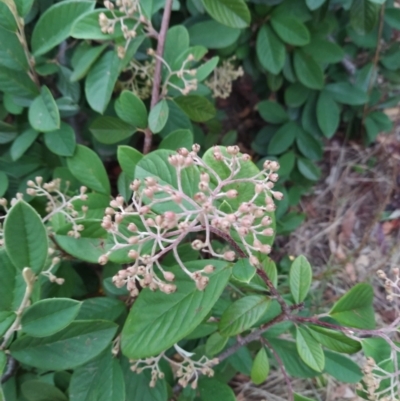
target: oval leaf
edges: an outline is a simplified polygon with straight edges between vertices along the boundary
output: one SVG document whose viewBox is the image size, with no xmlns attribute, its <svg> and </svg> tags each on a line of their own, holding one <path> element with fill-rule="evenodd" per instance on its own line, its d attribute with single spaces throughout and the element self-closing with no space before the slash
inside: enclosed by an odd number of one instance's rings
<svg viewBox="0 0 400 401">
<path fill-rule="evenodd" d="M 324 76 L 323 71 L 319 64 L 314 61 L 310 56 L 302 51 L 299 50 L 294 52 L 294 68 L 297 76 L 300 82 L 305 86 L 312 89 L 322 89 L 324 84 Z"/>
<path fill-rule="evenodd" d="M 250 12 L 246 4 L 243 0 L 203 0 L 203 4 L 207 12 L 217 21 L 229 27 L 236 28 L 244 28 L 249 26 L 251 18 Z"/>
<path fill-rule="evenodd" d="M 178 105 L 188 116 L 192 121 L 199 122 L 205 122 L 216 116 L 216 111 L 212 103 L 202 96 L 192 95 L 188 96 L 180 96 L 174 99 L 174 100 Z"/>
<path fill-rule="evenodd" d="M 71 156 L 74 154 L 76 143 L 75 133 L 72 127 L 68 124 L 62 121 L 59 129 L 54 131 L 48 132 L 44 134 L 44 140 L 46 145 L 49 150 L 56 154 L 60 156 Z"/>
<path fill-rule="evenodd" d="M 317 103 L 317 118 L 318 124 L 324 134 L 327 138 L 331 138 L 335 133 L 339 125 L 340 119 L 340 109 L 338 105 L 334 100 L 330 93 L 325 91 L 322 91 L 319 96 Z"/>
<path fill-rule="evenodd" d="M 57 130 L 60 126 L 60 117 L 58 108 L 56 103 L 49 89 L 45 86 L 43 86 L 40 95 L 36 97 L 29 108 L 29 121 L 31 125 L 36 131 L 43 132 L 47 132 Z"/>
<path fill-rule="evenodd" d="M 269 373 L 270 367 L 268 357 L 264 347 L 260 349 L 260 350 L 255 357 L 251 371 L 251 379 L 254 384 L 258 385 L 263 383 L 267 378 Z"/>
<path fill-rule="evenodd" d="M 285 61 L 285 46 L 270 27 L 264 24 L 259 31 L 257 37 L 256 48 L 257 56 L 261 64 L 265 69 L 273 74 L 278 74 L 283 68 Z"/>
<path fill-rule="evenodd" d="M 271 19 L 271 24 L 273 28 L 280 38 L 286 43 L 296 46 L 303 46 L 309 43 L 310 39 L 310 35 L 308 30 L 306 26 L 299 20 L 291 16 L 286 15 L 283 13 L 278 13 L 273 15 Z"/>
<path fill-rule="evenodd" d="M 299 255 L 293 262 L 290 269 L 289 276 L 289 280 L 291 293 L 295 302 L 299 303 L 303 302 L 307 295 L 310 288 L 311 283 L 312 279 L 312 270 L 310 265 L 306 258 L 302 255 Z"/>
<path fill-rule="evenodd" d="M 296 344 L 298 352 L 301 358 L 308 366 L 317 371 L 321 373 L 324 368 L 325 364 L 325 357 L 321 345 L 314 339 L 306 328 L 299 326 L 296 330 Z"/>
<path fill-rule="evenodd" d="M 132 136 L 136 130 L 135 128 L 123 121 L 118 118 L 109 116 L 98 116 L 92 123 L 89 128 L 94 137 L 100 142 L 106 144 L 113 144 L 119 142 Z"/>
<path fill-rule="evenodd" d="M 147 122 L 148 118 L 146 106 L 144 105 L 143 101 L 132 92 L 124 90 L 119 97 L 115 103 L 114 107 L 117 114 L 120 119 L 129 124 L 135 127 L 143 129 L 147 128 Z"/>
<path fill-rule="evenodd" d="M 169 114 L 169 109 L 168 104 L 166 100 L 162 100 L 152 108 L 148 117 L 148 125 L 150 129 L 153 133 L 159 133 L 164 127 L 167 122 Z"/>
</svg>

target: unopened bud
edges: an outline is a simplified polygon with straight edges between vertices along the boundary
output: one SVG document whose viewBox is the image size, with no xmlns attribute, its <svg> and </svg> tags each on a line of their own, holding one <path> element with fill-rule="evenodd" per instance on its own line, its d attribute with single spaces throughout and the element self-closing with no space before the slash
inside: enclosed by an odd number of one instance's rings
<svg viewBox="0 0 400 401">
<path fill-rule="evenodd" d="M 233 261 L 234 260 L 236 256 L 234 251 L 228 251 L 226 252 L 225 252 L 223 256 L 225 260 L 229 261 Z"/>
</svg>

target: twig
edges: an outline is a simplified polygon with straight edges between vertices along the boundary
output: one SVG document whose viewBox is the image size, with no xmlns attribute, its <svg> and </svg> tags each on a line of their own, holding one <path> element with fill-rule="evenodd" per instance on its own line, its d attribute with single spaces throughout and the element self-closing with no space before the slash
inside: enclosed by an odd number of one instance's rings
<svg viewBox="0 0 400 401">
<path fill-rule="evenodd" d="M 173 0 L 166 0 L 165 2 L 164 11 L 160 31 L 158 35 L 158 40 L 156 52 L 155 68 L 152 91 L 151 104 L 150 108 L 152 109 L 159 101 L 162 69 L 162 60 L 167 32 L 169 25 L 170 17 L 172 8 L 172 4 Z M 145 131 L 145 135 L 143 153 L 146 154 L 150 152 L 152 143 L 152 138 L 153 134 L 148 127 Z"/>
<path fill-rule="evenodd" d="M 5 383 L 7 381 L 14 375 L 16 370 L 18 366 L 18 362 L 10 355 L 8 355 L 7 364 L 7 368 L 5 372 L 1 378 L 1 384 Z"/>
</svg>

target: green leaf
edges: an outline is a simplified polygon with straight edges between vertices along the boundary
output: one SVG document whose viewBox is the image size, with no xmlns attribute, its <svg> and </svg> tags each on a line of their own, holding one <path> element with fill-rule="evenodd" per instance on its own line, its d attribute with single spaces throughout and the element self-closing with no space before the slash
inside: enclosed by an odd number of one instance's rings
<svg viewBox="0 0 400 401">
<path fill-rule="evenodd" d="M 222 49 L 234 44 L 240 36 L 241 30 L 237 28 L 232 28 L 213 20 L 206 20 L 194 24 L 188 27 L 191 45 L 202 45 L 209 49 Z"/>
<path fill-rule="evenodd" d="M 248 258 L 244 258 L 240 259 L 234 264 L 232 272 L 234 278 L 240 282 L 249 283 L 254 276 L 256 271 L 255 267 L 251 265 Z"/>
<path fill-rule="evenodd" d="M 186 129 L 180 129 L 182 130 L 177 130 L 167 135 L 161 142 L 158 147 L 158 149 L 165 149 L 176 150 L 180 148 L 185 148 L 191 150 L 194 141 L 193 134 L 190 130 Z"/>
<path fill-rule="evenodd" d="M 14 312 L 4 311 L 0 311 L 0 337 L 4 337 L 3 336 L 7 331 L 15 320 L 16 318 L 16 313 Z"/>
<path fill-rule="evenodd" d="M 159 133 L 164 127 L 168 119 L 169 113 L 169 109 L 167 101 L 163 99 L 154 106 L 151 110 L 148 117 L 148 125 L 150 129 L 153 133 Z"/>
<path fill-rule="evenodd" d="M 324 4 L 326 0 L 306 0 L 306 4 L 309 9 L 313 11 L 319 8 L 323 4 Z"/>
<path fill-rule="evenodd" d="M 28 380 L 21 383 L 21 392 L 24 398 L 28 401 L 44 401 L 48 400 L 57 401 L 68 401 L 67 396 L 59 389 L 53 385 L 49 383 L 39 380 Z"/>
<path fill-rule="evenodd" d="M 332 83 L 325 86 L 324 90 L 330 93 L 333 99 L 339 103 L 356 106 L 358 105 L 362 105 L 368 102 L 368 94 L 359 88 L 354 86 L 347 82 L 338 82 L 336 83 Z"/>
<path fill-rule="evenodd" d="M 305 158 L 299 157 L 297 160 L 297 167 L 302 175 L 309 180 L 313 181 L 317 181 L 319 178 L 321 173 L 318 167 L 310 160 Z"/>
<path fill-rule="evenodd" d="M 15 33 L 8 30 L 0 26 L 0 35 L 1 39 L 0 44 L 0 65 L 12 69 L 23 71 L 27 71 L 29 67 L 26 55 L 20 41 Z"/>
<path fill-rule="evenodd" d="M 29 336 L 25 336 L 17 339 L 11 346 L 10 350 L 13 357 L 22 363 L 43 370 L 63 370 L 72 369 L 85 363 L 97 356 L 109 345 L 117 330 L 117 326 L 113 323 L 99 320 L 95 321 L 76 321 L 54 335 L 42 338 L 36 338 Z"/>
<path fill-rule="evenodd" d="M 284 44 L 280 40 L 275 33 L 268 25 L 263 25 L 259 31 L 257 36 L 256 47 L 257 57 L 261 64 L 265 69 L 273 74 L 277 74 L 281 72 L 283 68 L 285 61 L 285 53 L 286 53 Z"/>
<path fill-rule="evenodd" d="M 324 39 L 318 38 L 313 38 L 310 43 L 302 49 L 311 56 L 316 62 L 321 63 L 338 63 L 344 58 L 345 54 L 344 50 L 340 46 L 333 42 Z"/>
<path fill-rule="evenodd" d="M 32 50 L 35 56 L 41 55 L 47 52 L 70 36 L 71 29 L 73 24 L 78 17 L 87 12 L 94 9 L 95 4 L 93 1 L 77 0 L 69 0 L 58 3 L 47 9 L 36 24 L 32 34 Z"/>
<path fill-rule="evenodd" d="M 305 396 L 294 393 L 293 396 L 294 394 L 294 401 L 315 401 L 315 399 L 313 399 L 306 397 Z"/>
<path fill-rule="evenodd" d="M 298 46 L 303 46 L 309 43 L 310 39 L 310 35 L 307 28 L 300 20 L 282 13 L 274 13 L 271 18 L 271 24 L 273 28 L 282 41 L 291 45 Z"/>
<path fill-rule="evenodd" d="M 6 2 L 2 1 L 0 3 L 0 15 L 1 19 L 0 22 L 0 26 L 10 31 L 15 32 L 16 32 L 17 28 L 17 23 L 13 14 Z"/>
<path fill-rule="evenodd" d="M 108 144 L 113 144 L 119 142 L 132 136 L 136 130 L 134 127 L 118 118 L 109 116 L 98 116 L 92 123 L 89 128 L 94 137 L 101 143 Z"/>
<path fill-rule="evenodd" d="M 250 12 L 246 4 L 243 0 L 202 0 L 204 6 L 207 12 L 217 21 L 229 27 L 236 28 L 244 28 L 249 26 L 251 18 Z"/>
<path fill-rule="evenodd" d="M 141 99 L 132 92 L 124 90 L 116 101 L 114 106 L 117 114 L 120 119 L 129 124 L 135 127 L 143 129 L 147 128 L 147 124 L 148 118 L 146 107 Z"/>
<path fill-rule="evenodd" d="M 17 161 L 30 147 L 35 141 L 38 137 L 39 133 L 31 128 L 29 128 L 16 138 L 13 143 L 10 149 L 10 156 L 13 161 Z"/>
<path fill-rule="evenodd" d="M 47 259 L 48 249 L 48 239 L 46 229 L 38 213 L 28 204 L 23 201 L 18 201 L 11 209 L 5 220 L 4 227 L 4 235 L 5 247 L 8 255 L 14 266 L 21 270 L 27 267 L 31 268 L 37 275 L 43 268 Z"/>
<path fill-rule="evenodd" d="M 107 348 L 98 357 L 75 370 L 72 375 L 68 393 L 71 401 L 86 401 L 90 400 L 97 401 L 125 401 L 125 384 L 121 367 L 119 360 L 112 357 L 111 349 Z"/>
<path fill-rule="evenodd" d="M 317 371 L 321 373 L 324 368 L 325 364 L 325 357 L 321 345 L 312 337 L 307 328 L 300 326 L 296 328 L 296 344 L 298 352 L 301 358 L 308 366 Z"/>
<path fill-rule="evenodd" d="M 386 7 L 385 10 L 385 14 L 384 19 L 387 24 L 391 27 L 398 30 L 400 29 L 400 9 L 395 7 Z"/>
<path fill-rule="evenodd" d="M 282 153 L 289 149 L 293 143 L 296 137 L 296 133 L 299 129 L 298 125 L 294 121 L 289 121 L 278 129 L 275 133 L 272 139 L 269 144 L 268 149 L 268 153 L 273 155 Z"/>
<path fill-rule="evenodd" d="M 321 160 L 323 153 L 323 148 L 322 143 L 313 136 L 302 129 L 298 131 L 299 133 L 296 138 L 296 143 L 299 149 L 304 156 L 311 160 Z M 280 174 L 282 174 L 281 172 L 280 170 Z"/>
<path fill-rule="evenodd" d="M 91 263 L 98 263 L 99 257 L 105 253 L 104 246 L 104 239 L 98 238 L 76 238 L 66 235 L 55 235 L 55 240 L 58 246 L 70 255 L 74 256 L 77 259 Z"/>
<path fill-rule="evenodd" d="M 175 293 L 167 294 L 160 292 L 153 292 L 148 289 L 141 291 L 131 310 L 123 328 L 121 344 L 124 355 L 132 359 L 139 359 L 156 355 L 172 346 L 193 331 L 203 320 L 208 314 L 223 291 L 231 273 L 231 269 L 222 261 L 205 260 L 185 263 L 188 269 L 200 270 L 207 264 L 212 263 L 217 269 L 210 277 L 210 282 L 204 291 L 199 291 L 192 280 L 178 267 L 169 269 L 176 275 L 176 284 L 178 289 Z"/>
<path fill-rule="evenodd" d="M 229 339 L 228 337 L 221 336 L 221 334 L 217 332 L 211 334 L 208 338 L 205 345 L 206 354 L 209 356 L 213 356 L 217 354 L 223 350 Z"/>
<path fill-rule="evenodd" d="M 200 393 L 201 400 L 214 401 L 236 401 L 236 397 L 232 389 L 226 384 L 216 379 L 212 378 L 200 377 L 199 382 L 198 388 Z"/>
<path fill-rule="evenodd" d="M 219 61 L 219 57 L 215 56 L 209 60 L 205 63 L 199 66 L 197 69 L 196 75 L 196 79 L 200 82 L 205 80 L 214 70 L 217 66 Z"/>
<path fill-rule="evenodd" d="M 294 53 L 294 68 L 297 76 L 300 82 L 305 86 L 312 89 L 322 89 L 324 84 L 324 76 L 323 71 L 319 64 L 312 58 L 306 53 L 300 50 L 296 50 Z"/>
<path fill-rule="evenodd" d="M 72 60 L 73 64 L 73 72 L 70 78 L 71 82 L 75 82 L 85 77 L 92 66 L 98 59 L 106 47 L 106 45 L 95 46 L 91 46 L 85 42 L 82 42 L 81 46 L 86 45 L 85 50 L 80 56 L 77 61 L 74 61 L 75 52 Z"/>
<path fill-rule="evenodd" d="M 5 249 L 0 249 L 0 288 L 2 288 L 2 295 L 0 298 L 0 311 L 14 311 L 14 299 L 16 284 L 17 270 L 6 253 Z M 18 272 L 18 276 L 21 276 L 20 272 Z"/>
<path fill-rule="evenodd" d="M 227 308 L 222 315 L 219 324 L 219 330 L 222 336 L 233 336 L 239 334 L 253 326 L 267 311 L 270 305 L 270 299 L 261 295 L 251 295 L 242 298 L 236 301 Z"/>
<path fill-rule="evenodd" d="M 355 384 L 361 381 L 363 374 L 360 368 L 354 361 L 347 357 L 343 355 L 329 351 L 325 351 L 325 366 L 324 371 L 333 377 L 341 382 L 346 383 L 353 383 Z"/>
<path fill-rule="evenodd" d="M 64 122 L 61 122 L 60 128 L 54 131 L 46 132 L 44 135 L 44 141 L 48 149 L 54 153 L 60 156 L 71 156 L 75 153 L 76 143 L 75 133 L 72 127 L 68 124 Z"/>
<path fill-rule="evenodd" d="M 80 302 L 67 298 L 44 299 L 35 303 L 24 311 L 21 321 L 22 331 L 27 334 L 33 337 L 45 337 L 54 334 L 68 326 L 75 318 L 79 311 L 81 304 Z"/>
<path fill-rule="evenodd" d="M 302 255 L 299 255 L 293 262 L 290 268 L 289 277 L 290 290 L 294 300 L 297 304 L 303 302 L 307 295 L 311 285 L 312 279 L 312 270 L 310 265 L 306 258 Z"/>
<path fill-rule="evenodd" d="M 320 343 L 327 348 L 342 353 L 347 353 L 351 354 L 357 352 L 361 349 L 361 345 L 359 341 L 354 340 L 348 337 L 341 332 L 314 325 L 307 326 L 308 327 L 312 336 Z"/>
<path fill-rule="evenodd" d="M 340 122 L 340 109 L 338 105 L 333 98 L 330 92 L 325 91 L 321 91 L 317 103 L 317 118 L 318 124 L 321 130 L 327 138 L 331 138 L 336 132 Z"/>
<path fill-rule="evenodd" d="M 308 97 L 310 92 L 310 90 L 298 82 L 296 82 L 287 87 L 284 94 L 285 103 L 290 107 L 299 107 L 304 104 Z"/>
<path fill-rule="evenodd" d="M 77 320 L 91 320 L 102 319 L 107 320 L 114 321 L 122 315 L 126 309 L 126 307 L 124 303 L 118 299 L 109 298 L 105 297 L 96 297 L 92 298 L 86 299 L 81 303 L 81 307 L 79 311 L 77 316 Z"/>
<path fill-rule="evenodd" d="M 117 154 L 117 158 L 121 168 L 130 180 L 133 181 L 135 174 L 135 170 L 136 166 L 143 157 L 143 154 L 134 148 L 124 145 L 118 146 Z"/>
<path fill-rule="evenodd" d="M 257 108 L 262 118 L 267 122 L 274 124 L 283 124 L 289 120 L 289 116 L 284 109 L 281 104 L 275 101 L 264 100 L 257 104 Z"/>
<path fill-rule="evenodd" d="M 0 88 L 3 92 L 8 93 L 20 97 L 26 97 L 30 99 L 34 98 L 39 92 L 38 88 L 33 81 L 28 75 L 25 71 L 19 71 L 0 66 Z"/>
<path fill-rule="evenodd" d="M 205 97 L 196 95 L 189 95 L 187 96 L 180 96 L 174 99 L 174 100 L 178 105 L 188 116 L 192 121 L 199 122 L 205 122 L 216 116 L 216 112 L 215 108 L 210 101 L 208 101 Z"/>
<path fill-rule="evenodd" d="M 0 171 L 0 197 L 4 197 L 3 196 L 7 190 L 9 185 L 9 182 L 8 177 L 4 172 Z"/>
<path fill-rule="evenodd" d="M 270 369 L 268 357 L 264 347 L 263 346 L 257 354 L 254 360 L 251 372 L 251 379 L 254 384 L 258 385 L 263 383 L 267 379 Z"/>
<path fill-rule="evenodd" d="M 351 327 L 363 329 L 375 329 L 375 321 L 374 310 L 372 305 L 373 299 L 373 288 L 369 284 L 361 283 L 355 286 L 336 302 L 329 313 L 329 315 L 342 324 Z"/>
<path fill-rule="evenodd" d="M 105 167 L 100 159 L 94 151 L 82 145 L 77 145 L 76 147 L 75 154 L 71 157 L 67 159 L 67 165 L 70 171 L 76 179 L 77 179 L 83 184 L 97 192 L 109 195 L 110 193 L 110 185 Z"/>
<path fill-rule="evenodd" d="M 37 97 L 33 101 L 29 108 L 29 121 L 32 127 L 37 131 L 42 132 L 46 132 L 53 131 L 60 128 L 60 117 L 58 108 L 56 103 L 50 91 L 46 86 L 42 86 L 41 90 L 41 94 Z"/>
<path fill-rule="evenodd" d="M 370 32 L 376 25 L 378 21 L 380 8 L 378 4 L 376 4 L 369 0 L 353 0 L 350 10 L 350 23 L 353 28 L 360 34 L 364 34 Z"/>
<path fill-rule="evenodd" d="M 390 132 L 393 127 L 393 123 L 389 117 L 383 112 L 379 111 L 373 111 L 366 116 L 365 122 L 365 126 L 368 138 L 371 142 L 375 140 L 377 135 L 381 132 Z"/>
<path fill-rule="evenodd" d="M 87 100 L 92 109 L 102 114 L 105 110 L 111 98 L 120 70 L 121 61 L 115 51 L 111 50 L 103 54 L 96 62 L 90 70 L 85 81 L 85 92 Z"/>
</svg>

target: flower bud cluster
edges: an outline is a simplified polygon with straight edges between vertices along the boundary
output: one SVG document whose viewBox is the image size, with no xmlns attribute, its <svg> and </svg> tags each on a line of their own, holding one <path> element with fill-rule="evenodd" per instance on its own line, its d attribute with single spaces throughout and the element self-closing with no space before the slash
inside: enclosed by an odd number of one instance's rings
<svg viewBox="0 0 400 401">
<path fill-rule="evenodd" d="M 142 180 L 136 179 L 130 185 L 133 195 L 131 204 L 126 205 L 121 195 L 111 201 L 102 222 L 102 227 L 109 232 L 115 244 L 97 260 L 101 264 L 106 264 L 112 251 L 125 249 L 132 262 L 127 268 L 120 271 L 112 280 L 117 287 L 126 286 L 132 296 L 138 296 L 139 286 L 168 293 L 174 292 L 177 286 L 173 284 L 174 274 L 164 270 L 160 262 L 165 254 L 172 252 L 178 266 L 192 279 L 199 290 L 204 290 L 209 282 L 209 276 L 215 268 L 210 264 L 197 271 L 189 271 L 180 258 L 178 247 L 189 234 L 204 233 L 204 237 L 192 239 L 192 248 L 215 258 L 234 262 L 238 250 L 247 254 L 252 264 L 258 266 L 257 252 L 267 254 L 272 250 L 266 242 L 273 233 L 272 220 L 269 214 L 275 210 L 274 199 L 282 199 L 282 193 L 273 190 L 279 164 L 273 160 L 265 162 L 263 170 L 250 177 L 246 177 L 241 171 L 251 159 L 247 154 L 240 154 L 238 146 L 231 146 L 226 148 L 214 147 L 212 153 L 214 159 L 229 169 L 229 175 L 223 179 L 203 160 L 198 156 L 199 146 L 195 144 L 191 150 L 182 148 L 168 158 L 169 164 L 175 168 L 176 187 L 158 182 L 157 178 L 150 176 Z M 189 196 L 183 189 L 183 172 L 190 168 L 198 177 L 198 191 Z M 213 249 L 211 238 L 212 233 L 219 236 L 235 248 L 220 254 Z M 241 197 L 239 190 L 243 184 L 247 185 L 246 190 L 249 194 L 245 201 L 237 201 Z M 221 210 L 221 204 L 225 201 L 231 201 L 232 208 L 229 212 Z"/>
<path fill-rule="evenodd" d="M 377 272 L 377 276 L 384 281 L 384 285 L 386 293 L 387 294 L 386 299 L 390 302 L 394 302 L 395 298 L 400 299 L 400 271 L 397 267 L 392 270 L 393 275 L 393 279 L 388 278 L 386 274 L 383 270 L 378 270 Z"/>
<path fill-rule="evenodd" d="M 28 195 L 35 197 L 45 197 L 47 200 L 46 209 L 47 215 L 42 219 L 43 223 L 51 219 L 55 214 L 61 214 L 65 219 L 67 223 L 71 223 L 72 227 L 70 231 L 66 234 L 75 238 L 79 238 L 81 234 L 79 233 L 84 230 L 84 226 L 78 222 L 86 217 L 85 215 L 88 209 L 86 205 L 82 206 L 80 211 L 74 209 L 74 201 L 80 200 L 85 201 L 88 199 L 87 193 L 87 189 L 84 185 L 80 189 L 80 194 L 72 197 L 65 194 L 68 190 L 68 182 L 65 189 L 61 189 L 61 179 L 55 179 L 47 183 L 43 183 L 43 177 L 36 177 L 35 180 L 30 180 L 26 183 L 28 187 L 26 191 Z"/>
<path fill-rule="evenodd" d="M 155 387 L 157 380 L 164 378 L 164 373 L 160 370 L 159 363 L 162 358 L 175 367 L 175 373 L 179 383 L 182 387 L 186 387 L 189 383 L 193 389 L 197 388 L 198 379 L 201 374 L 211 377 L 215 374 L 212 367 L 218 363 L 218 359 L 209 359 L 203 355 L 199 360 L 192 360 L 191 358 L 194 354 L 184 350 L 176 344 L 174 346 L 176 353 L 173 359 L 168 357 L 163 353 L 159 354 L 158 356 L 134 361 L 130 359 L 131 366 L 131 370 L 135 372 L 140 373 L 147 369 L 151 369 L 151 378 L 150 387 Z"/>
</svg>

